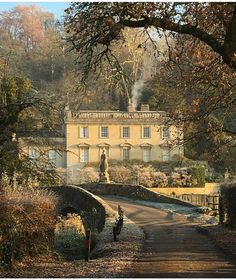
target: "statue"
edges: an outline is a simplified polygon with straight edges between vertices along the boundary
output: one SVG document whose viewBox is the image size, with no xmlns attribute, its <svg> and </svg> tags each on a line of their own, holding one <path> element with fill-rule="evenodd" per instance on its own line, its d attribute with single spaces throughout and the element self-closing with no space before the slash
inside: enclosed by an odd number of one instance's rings
<svg viewBox="0 0 236 280">
<path fill-rule="evenodd" d="M 108 163 L 106 155 L 104 148 L 101 155 L 101 156 L 99 168 L 100 169 L 99 178 L 99 182 L 105 182 L 109 183 L 110 182 L 109 178 L 108 169 Z"/>
</svg>

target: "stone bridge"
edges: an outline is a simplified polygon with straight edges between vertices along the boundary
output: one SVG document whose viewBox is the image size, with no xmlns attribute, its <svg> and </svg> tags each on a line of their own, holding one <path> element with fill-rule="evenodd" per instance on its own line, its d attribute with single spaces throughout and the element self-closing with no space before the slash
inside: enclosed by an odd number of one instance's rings
<svg viewBox="0 0 236 280">
<path fill-rule="evenodd" d="M 103 200 L 80 187 L 72 185 L 68 185 L 66 186 L 57 186 L 45 187 L 42 189 L 46 189 L 49 191 L 55 193 L 59 197 L 58 210 L 58 215 L 65 215 L 69 213 L 74 213 L 79 214 L 84 213 L 85 225 L 89 227 L 93 226 L 98 229 L 99 233 L 103 228 L 105 223 L 106 215 L 113 213 L 111 209 L 106 204 Z M 94 209 L 96 209 L 96 214 L 94 213 Z"/>
<path fill-rule="evenodd" d="M 130 185 L 111 183 L 89 183 L 87 184 L 82 184 L 79 186 L 70 185 L 64 186 L 57 186 L 45 187 L 43 188 L 53 192 L 59 197 L 58 210 L 58 215 L 65 215 L 69 213 L 76 213 L 81 215 L 82 212 L 85 213 L 84 219 L 86 227 L 90 227 L 92 226 L 98 229 L 99 233 L 103 228 L 105 223 L 106 215 L 114 215 L 114 211 L 100 198 L 96 195 L 106 195 L 121 196 L 129 198 L 137 199 L 155 202 L 178 204 L 179 205 L 194 207 L 192 204 L 187 202 L 158 193 L 151 191 L 151 190 L 140 185 Z M 93 216 L 94 210 L 96 208 L 96 215 Z"/>
</svg>

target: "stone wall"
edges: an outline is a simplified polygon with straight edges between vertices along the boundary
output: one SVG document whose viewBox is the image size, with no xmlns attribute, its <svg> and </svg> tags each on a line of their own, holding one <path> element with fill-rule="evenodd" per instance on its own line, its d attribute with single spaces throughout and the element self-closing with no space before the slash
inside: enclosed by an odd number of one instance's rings
<svg viewBox="0 0 236 280">
<path fill-rule="evenodd" d="M 82 211 L 86 211 L 91 213 L 93 208 L 95 208 L 97 213 L 95 219 L 95 228 L 97 228 L 99 232 L 103 229 L 105 223 L 106 215 L 112 214 L 112 210 L 103 200 L 82 188 L 77 186 L 69 185 L 67 186 L 59 186 L 45 187 L 46 189 L 55 193 L 58 195 L 59 199 L 58 209 L 58 213 L 61 213 L 63 209 L 70 208 L 74 209 L 76 213 L 80 213 Z"/>
<path fill-rule="evenodd" d="M 166 203 L 172 203 L 180 205 L 194 207 L 193 205 L 187 202 L 158 193 L 154 192 L 151 190 L 140 185 L 129 185 L 114 183 L 106 184 L 108 183 L 89 183 L 85 184 L 81 184 L 80 187 L 94 194 L 99 195 L 114 195 L 123 196 L 129 198 L 137 199 L 155 202 Z"/>
<path fill-rule="evenodd" d="M 220 183 L 207 183 L 206 182 L 205 187 L 200 187 L 196 188 L 192 187 L 172 187 L 156 188 L 152 188 L 153 191 L 156 192 L 168 195 L 172 195 L 173 191 L 176 195 L 187 194 L 200 194 L 213 195 L 218 193 L 220 189 Z"/>
</svg>

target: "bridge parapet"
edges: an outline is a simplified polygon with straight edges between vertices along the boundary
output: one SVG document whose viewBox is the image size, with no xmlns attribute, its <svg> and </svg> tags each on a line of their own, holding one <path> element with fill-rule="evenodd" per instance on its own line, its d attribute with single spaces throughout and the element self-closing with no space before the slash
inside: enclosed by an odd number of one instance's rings
<svg viewBox="0 0 236 280">
<path fill-rule="evenodd" d="M 170 203 L 185 206 L 191 207 L 195 207 L 194 205 L 188 202 L 183 201 L 179 199 L 171 197 L 170 196 L 155 192 L 141 185 L 137 185 L 114 183 L 88 183 L 86 184 L 81 184 L 80 187 L 94 194 L 99 195 L 114 195 L 123 196 L 129 198 L 144 200 L 153 202 L 166 203 Z"/>
<path fill-rule="evenodd" d="M 95 195 L 84 189 L 78 186 L 69 185 L 67 186 L 56 186 L 45 187 L 43 188 L 55 193 L 59 197 L 58 210 L 58 214 L 64 213 L 68 211 L 80 214 L 82 210 L 83 211 L 88 212 L 92 212 L 95 207 L 96 210 L 96 218 L 94 219 L 95 227 L 100 232 L 103 228 L 105 223 L 106 215 L 112 215 L 112 210 L 108 207 L 104 201 Z"/>
</svg>

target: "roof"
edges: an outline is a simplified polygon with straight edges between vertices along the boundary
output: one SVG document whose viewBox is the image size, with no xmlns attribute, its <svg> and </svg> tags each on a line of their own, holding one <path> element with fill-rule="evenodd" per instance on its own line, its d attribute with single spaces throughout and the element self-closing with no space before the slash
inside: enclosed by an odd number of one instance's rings
<svg viewBox="0 0 236 280">
<path fill-rule="evenodd" d="M 110 123 L 123 123 L 128 121 L 134 123 L 156 123 L 163 122 L 163 118 L 164 119 L 168 118 L 168 114 L 166 112 L 162 111 L 135 111 L 131 112 L 125 111 L 103 111 L 87 110 L 83 110 L 76 112 L 72 112 L 68 110 L 67 112 L 66 110 L 66 115 L 65 122 L 68 123 L 105 123 L 103 122 Z"/>
</svg>

